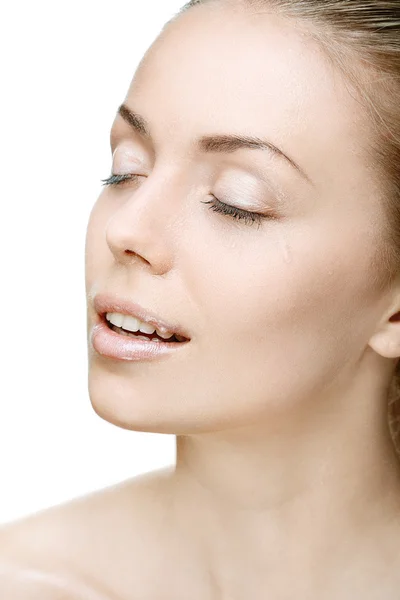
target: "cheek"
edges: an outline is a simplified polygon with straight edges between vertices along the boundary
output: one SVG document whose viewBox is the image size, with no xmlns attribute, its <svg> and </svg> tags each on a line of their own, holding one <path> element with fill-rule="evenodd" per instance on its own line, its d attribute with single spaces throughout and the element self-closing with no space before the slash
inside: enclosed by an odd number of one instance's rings
<svg viewBox="0 0 400 600">
<path fill-rule="evenodd" d="M 306 384 L 310 386 L 331 377 L 351 359 L 362 340 L 368 325 L 367 304 L 372 301 L 367 277 L 369 241 L 348 252 L 354 240 L 353 234 L 346 240 L 346 231 L 342 231 L 341 240 L 337 243 L 336 228 L 287 230 L 277 227 L 266 232 L 265 239 L 246 237 L 246 243 L 238 242 L 221 251 L 202 254 L 202 267 L 192 273 L 192 286 L 194 295 L 203 308 L 204 321 L 199 341 L 211 371 L 220 368 L 231 375 L 234 386 L 242 384 L 241 394 L 248 385 L 265 391 L 267 384 L 286 397 Z"/>
</svg>

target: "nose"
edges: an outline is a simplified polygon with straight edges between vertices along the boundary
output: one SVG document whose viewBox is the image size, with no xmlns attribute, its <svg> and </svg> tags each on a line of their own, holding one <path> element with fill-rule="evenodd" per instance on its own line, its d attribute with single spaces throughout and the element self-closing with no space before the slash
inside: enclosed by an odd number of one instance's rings
<svg viewBox="0 0 400 600">
<path fill-rule="evenodd" d="M 166 274 L 172 267 L 174 254 L 173 250 L 172 221 L 176 220 L 178 208 L 177 203 L 171 200 L 172 196 L 171 186 L 161 185 L 159 180 L 157 188 L 154 180 L 147 179 L 136 184 L 135 190 L 124 198 L 106 224 L 106 241 L 117 262 L 127 266 L 136 263 L 158 275 Z M 122 193 L 118 190 L 111 193 L 109 201 L 113 201 L 112 194 Z"/>
</svg>

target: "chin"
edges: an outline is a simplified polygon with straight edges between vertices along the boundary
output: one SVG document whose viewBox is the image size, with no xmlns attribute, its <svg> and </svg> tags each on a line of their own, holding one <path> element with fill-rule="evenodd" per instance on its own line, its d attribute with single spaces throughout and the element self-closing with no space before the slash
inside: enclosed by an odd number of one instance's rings
<svg viewBox="0 0 400 600">
<path fill-rule="evenodd" d="M 161 395 L 155 400 L 158 402 L 152 402 L 148 396 L 139 390 L 135 390 L 135 383 L 130 385 L 126 382 L 117 381 L 119 379 L 94 368 L 89 371 L 88 385 L 89 397 L 94 412 L 103 419 L 121 428 L 136 431 L 158 433 L 175 433 L 167 421 L 168 405 L 160 406 L 163 401 Z"/>
</svg>

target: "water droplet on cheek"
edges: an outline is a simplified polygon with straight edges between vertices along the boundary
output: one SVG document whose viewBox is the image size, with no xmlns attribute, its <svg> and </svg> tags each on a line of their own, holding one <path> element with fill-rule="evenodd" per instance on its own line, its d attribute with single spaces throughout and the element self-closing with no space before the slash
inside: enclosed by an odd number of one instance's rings
<svg viewBox="0 0 400 600">
<path fill-rule="evenodd" d="M 282 235 L 279 239 L 280 246 L 283 257 L 284 263 L 288 264 L 292 263 L 292 254 L 291 249 L 286 240 L 282 238 Z"/>
</svg>

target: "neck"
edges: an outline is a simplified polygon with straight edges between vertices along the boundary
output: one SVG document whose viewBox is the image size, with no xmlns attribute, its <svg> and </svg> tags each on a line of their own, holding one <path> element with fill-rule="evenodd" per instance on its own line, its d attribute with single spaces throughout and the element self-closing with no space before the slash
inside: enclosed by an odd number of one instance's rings
<svg viewBox="0 0 400 600">
<path fill-rule="evenodd" d="M 344 561 L 343 539 L 354 562 L 354 550 L 365 549 L 367 539 L 378 549 L 377 536 L 387 535 L 400 511 L 400 462 L 394 448 L 388 425 L 386 390 L 378 398 L 376 392 L 353 398 L 348 395 L 340 400 L 315 402 L 289 420 L 287 415 L 232 430 L 177 436 L 177 460 L 174 474 L 179 518 L 191 542 L 195 544 L 219 578 L 236 566 L 243 571 L 243 564 L 252 565 L 249 576 L 257 577 L 255 571 L 287 577 L 287 572 L 315 575 L 315 563 L 326 561 L 327 571 L 340 555 Z"/>
</svg>

